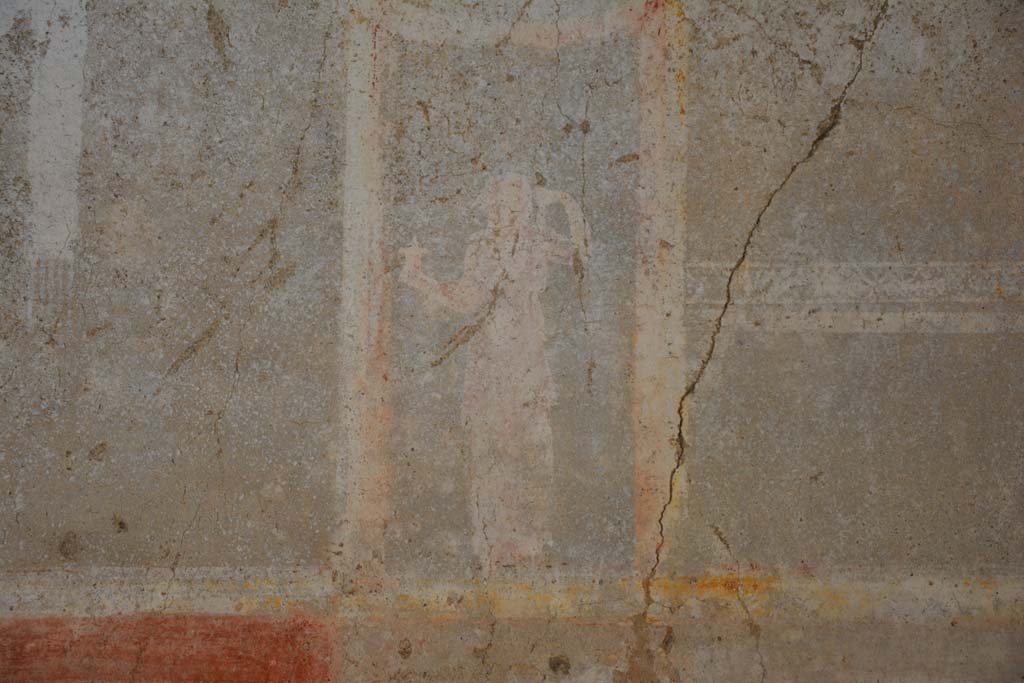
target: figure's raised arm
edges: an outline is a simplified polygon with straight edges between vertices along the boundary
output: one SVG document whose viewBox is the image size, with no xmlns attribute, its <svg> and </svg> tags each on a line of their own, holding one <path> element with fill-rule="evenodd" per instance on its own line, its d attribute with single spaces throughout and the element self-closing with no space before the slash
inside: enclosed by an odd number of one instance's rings
<svg viewBox="0 0 1024 683">
<path fill-rule="evenodd" d="M 493 285 L 490 281 L 493 274 L 489 274 L 481 260 L 481 250 L 478 243 L 473 243 L 467 247 L 464 262 L 463 273 L 457 281 L 440 282 L 423 272 L 422 257 L 425 252 L 415 239 L 412 245 L 401 250 L 404 262 L 400 277 L 401 281 L 423 294 L 432 305 L 462 314 L 470 313 L 485 303 Z"/>
</svg>

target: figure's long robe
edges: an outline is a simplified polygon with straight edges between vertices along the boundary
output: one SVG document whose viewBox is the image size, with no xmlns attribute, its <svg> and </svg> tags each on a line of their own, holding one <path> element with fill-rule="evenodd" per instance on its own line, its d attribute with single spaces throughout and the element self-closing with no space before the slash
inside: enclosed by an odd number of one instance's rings
<svg viewBox="0 0 1024 683">
<path fill-rule="evenodd" d="M 542 296 L 547 286 L 550 262 L 571 263 L 572 249 L 567 240 L 533 228 L 522 228 L 498 237 L 490 233 L 477 235 L 467 249 L 463 273 L 459 281 L 437 285 L 442 304 L 471 315 L 462 335 L 465 348 L 462 413 L 471 459 L 472 497 L 470 506 L 474 527 L 474 549 L 483 562 L 500 564 L 540 557 L 549 541 L 553 478 L 553 440 L 549 412 L 555 400 L 555 388 L 546 354 L 546 337 Z"/>
</svg>

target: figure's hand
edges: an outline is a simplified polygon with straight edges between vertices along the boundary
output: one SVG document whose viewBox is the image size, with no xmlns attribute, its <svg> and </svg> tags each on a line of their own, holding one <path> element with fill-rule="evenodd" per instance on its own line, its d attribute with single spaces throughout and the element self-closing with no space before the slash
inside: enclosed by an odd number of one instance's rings
<svg viewBox="0 0 1024 683">
<path fill-rule="evenodd" d="M 575 205 L 575 201 L 565 192 L 541 187 L 537 187 L 535 190 L 538 206 L 545 207 L 557 204 L 563 204 L 569 210 L 569 205 Z"/>
<path fill-rule="evenodd" d="M 425 251 L 419 244 L 417 239 L 415 238 L 410 246 L 400 249 L 399 252 L 403 260 L 402 269 L 400 275 L 400 281 L 406 284 L 410 284 L 416 281 L 422 273 L 422 257 Z"/>
</svg>

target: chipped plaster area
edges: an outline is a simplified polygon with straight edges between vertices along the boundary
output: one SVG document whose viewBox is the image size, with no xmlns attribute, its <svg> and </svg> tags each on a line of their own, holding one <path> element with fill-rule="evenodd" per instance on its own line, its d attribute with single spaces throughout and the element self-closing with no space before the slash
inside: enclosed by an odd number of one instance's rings
<svg viewBox="0 0 1024 683">
<path fill-rule="evenodd" d="M 1017 2 L 600 0 L 506 0 L 484 3 L 407 0 L 107 2 L 15 0 L 0 9 L 0 680 L 526 681 L 627 682 L 718 681 L 1017 680 L 1024 675 L 1024 422 L 1020 368 L 1024 366 L 1024 167 L 1024 9 Z"/>
</svg>

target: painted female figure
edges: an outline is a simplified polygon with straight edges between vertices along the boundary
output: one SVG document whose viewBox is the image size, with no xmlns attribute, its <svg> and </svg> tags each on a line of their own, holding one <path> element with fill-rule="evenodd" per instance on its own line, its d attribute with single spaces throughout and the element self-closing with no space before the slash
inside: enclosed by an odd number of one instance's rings
<svg viewBox="0 0 1024 683">
<path fill-rule="evenodd" d="M 589 239 L 586 222 L 576 202 L 564 193 L 534 187 L 520 175 L 507 175 L 491 182 L 482 198 L 490 226 L 472 237 L 465 253 L 463 272 L 458 281 L 438 282 L 422 270 L 422 250 L 416 244 L 403 250 L 402 281 L 419 291 L 431 304 L 470 318 L 433 364 L 438 365 L 464 346 L 466 355 L 461 413 L 468 436 L 473 486 L 471 506 L 475 553 L 487 567 L 541 557 L 549 540 L 549 523 L 553 477 L 553 438 L 549 411 L 555 399 L 555 389 L 545 350 L 545 322 L 541 298 L 548 284 L 549 263 L 571 266 L 581 273 L 586 263 Z M 559 235 L 545 222 L 546 208 L 557 203 L 563 205 L 570 225 L 570 238 Z"/>
</svg>

